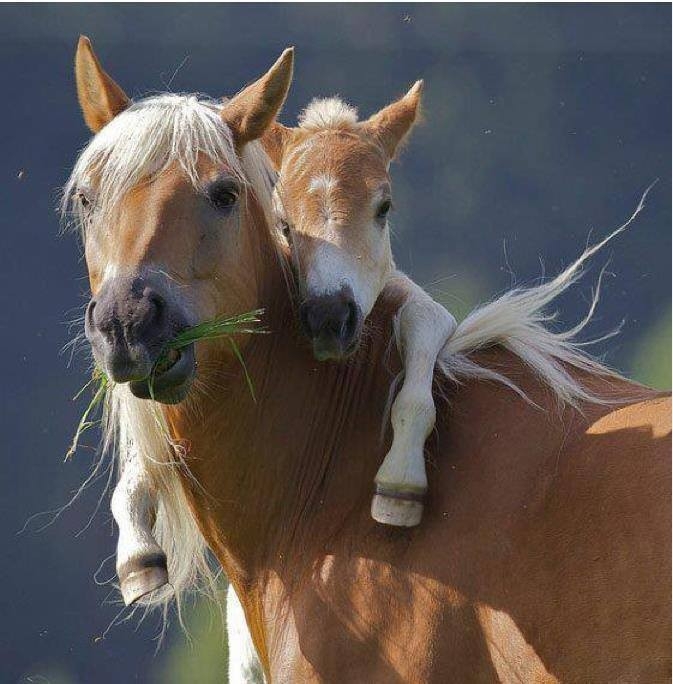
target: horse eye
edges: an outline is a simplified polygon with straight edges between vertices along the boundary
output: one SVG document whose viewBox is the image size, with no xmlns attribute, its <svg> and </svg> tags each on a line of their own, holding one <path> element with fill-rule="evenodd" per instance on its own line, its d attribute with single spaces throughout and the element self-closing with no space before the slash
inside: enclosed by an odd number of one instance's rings
<svg viewBox="0 0 673 684">
<path fill-rule="evenodd" d="M 380 220 L 385 220 L 392 207 L 392 202 L 388 199 L 384 200 L 378 207 L 376 213 L 376 218 Z"/>
<path fill-rule="evenodd" d="M 91 205 L 91 201 L 86 192 L 80 189 L 76 194 L 76 198 L 80 205 L 84 209 L 88 209 Z"/>
<path fill-rule="evenodd" d="M 238 188 L 231 183 L 227 182 L 228 183 L 215 183 L 210 186 L 208 190 L 208 197 L 212 205 L 216 208 L 222 210 L 227 210 L 233 207 L 238 202 Z"/>
<path fill-rule="evenodd" d="M 289 239 L 290 237 L 290 227 L 288 222 L 282 219 L 280 221 L 280 225 L 282 233 L 285 237 Z"/>
</svg>

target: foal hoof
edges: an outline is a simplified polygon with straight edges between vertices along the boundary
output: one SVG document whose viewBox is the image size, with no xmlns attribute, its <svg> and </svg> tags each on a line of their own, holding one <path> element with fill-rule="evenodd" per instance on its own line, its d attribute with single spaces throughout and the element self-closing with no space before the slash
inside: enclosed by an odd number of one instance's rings
<svg viewBox="0 0 673 684">
<path fill-rule="evenodd" d="M 167 560 L 165 554 L 157 553 L 133 559 L 127 562 L 119 569 L 118 574 L 120 582 L 120 589 L 125 605 L 129 606 L 148 594 L 168 584 Z"/>
<path fill-rule="evenodd" d="M 377 485 L 375 494 L 372 501 L 371 512 L 372 518 L 379 523 L 393 526 L 406 527 L 413 527 L 419 525 L 422 519 L 424 494 L 406 491 L 399 491 Z"/>
</svg>

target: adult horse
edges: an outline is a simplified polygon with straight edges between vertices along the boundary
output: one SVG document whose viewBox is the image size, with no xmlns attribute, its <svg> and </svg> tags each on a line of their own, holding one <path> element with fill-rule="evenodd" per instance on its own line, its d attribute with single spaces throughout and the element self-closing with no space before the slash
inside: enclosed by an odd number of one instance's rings
<svg viewBox="0 0 673 684">
<path fill-rule="evenodd" d="M 82 228 L 92 293 L 85 321 L 96 359 L 115 382 L 109 398 L 109 423 L 122 455 L 132 450 L 143 458 L 161 496 L 155 532 L 169 559 L 171 580 L 179 591 L 207 569 L 202 559 L 206 543 L 215 553 L 239 595 L 266 675 L 271 681 L 384 682 L 407 681 L 666 681 L 670 675 L 670 518 L 670 399 L 611 374 L 579 353 L 567 336 L 551 334 L 541 324 L 540 307 L 569 284 L 576 269 L 535 290 L 509 293 L 465 319 L 449 346 L 439 383 L 437 431 L 429 446 L 430 488 L 424 524 L 410 531 L 376 525 L 369 515 L 371 482 L 387 447 L 378 437 L 392 377 L 400 365 L 394 352 L 387 356 L 398 294 L 389 287 L 378 300 L 358 352 L 347 363 L 317 363 L 298 339 L 295 310 L 287 288 L 286 258 L 270 226 L 270 188 L 265 157 L 257 142 L 283 104 L 292 64 L 286 55 L 263 77 L 223 105 L 186 96 L 163 95 L 132 104 L 88 51 L 77 68 L 84 117 L 97 135 L 80 156 L 67 189 Z M 149 402 L 146 378 L 165 342 L 184 326 L 218 314 L 248 310 L 263 305 L 272 334 L 239 340 L 259 401 L 249 398 L 243 373 L 228 346 L 213 343 L 185 352 L 155 380 L 154 395 L 165 407 Z"/>
</svg>

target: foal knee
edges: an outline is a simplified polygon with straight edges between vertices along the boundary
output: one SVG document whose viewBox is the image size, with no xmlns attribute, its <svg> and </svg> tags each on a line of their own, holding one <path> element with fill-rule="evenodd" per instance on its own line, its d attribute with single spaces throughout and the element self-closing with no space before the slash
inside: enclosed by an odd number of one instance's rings
<svg viewBox="0 0 673 684">
<path fill-rule="evenodd" d="M 410 439 L 419 438 L 424 442 L 434 426 L 436 419 L 436 410 L 432 392 L 407 391 L 403 389 L 393 403 L 391 410 L 391 419 L 396 437 L 401 432 L 408 430 L 413 434 L 409 435 Z"/>
</svg>

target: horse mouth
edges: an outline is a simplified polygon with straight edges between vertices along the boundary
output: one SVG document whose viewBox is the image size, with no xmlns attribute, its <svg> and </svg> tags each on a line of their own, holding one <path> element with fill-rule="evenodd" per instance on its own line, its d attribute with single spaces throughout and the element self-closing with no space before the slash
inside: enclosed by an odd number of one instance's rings
<svg viewBox="0 0 673 684">
<path fill-rule="evenodd" d="M 154 368 L 150 376 L 142 380 L 130 382 L 130 389 L 133 395 L 142 399 L 151 399 L 166 404 L 176 404 L 185 399 L 196 373 L 196 362 L 193 344 L 178 350 L 171 350 L 165 355 L 161 359 Z"/>
</svg>

